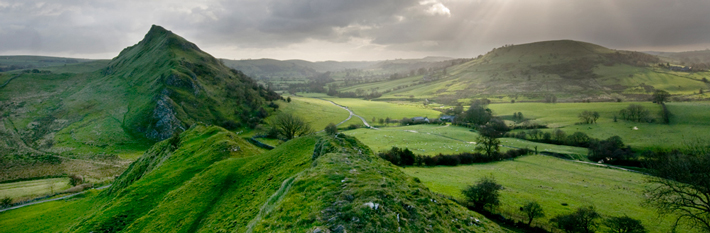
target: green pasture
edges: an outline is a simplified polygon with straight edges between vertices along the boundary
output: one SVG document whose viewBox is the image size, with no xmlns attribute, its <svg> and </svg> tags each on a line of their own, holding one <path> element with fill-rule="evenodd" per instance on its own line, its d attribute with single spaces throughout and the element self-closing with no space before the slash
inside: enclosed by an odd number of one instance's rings
<svg viewBox="0 0 710 233">
<path fill-rule="evenodd" d="M 310 123 L 312 128 L 317 131 L 325 128 L 325 126 L 332 122 L 336 124 L 346 119 L 349 115 L 348 111 L 337 106 L 327 101 L 319 99 L 290 96 L 292 100 L 290 103 L 282 102 L 278 102 L 280 111 L 293 114 L 302 118 L 309 123 Z M 267 122 L 271 118 L 266 118 Z"/>
<path fill-rule="evenodd" d="M 6 232 L 10 233 L 21 232 L 60 232 L 77 223 L 80 218 L 85 215 L 94 211 L 95 199 L 99 191 L 94 190 L 68 199 L 48 202 L 3 212 L 0 212 L 0 232 Z"/>
<path fill-rule="evenodd" d="M 7 197 L 13 198 L 14 200 L 31 198 L 59 192 L 71 187 L 69 183 L 69 178 L 50 178 L 48 179 L 44 179 L 6 183 L 0 183 L 0 198 Z"/>
<path fill-rule="evenodd" d="M 538 201 L 545 211 L 546 217 L 534 221 L 535 225 L 547 225 L 549 220 L 556 215 L 569 213 L 582 206 L 593 205 L 603 216 L 627 216 L 641 220 L 643 225 L 651 232 L 669 232 L 673 223 L 668 216 L 659 218 L 655 210 L 642 205 L 644 200 L 643 191 L 647 186 L 645 182 L 646 176 L 641 174 L 605 168 L 569 161 L 547 156 L 534 155 L 522 157 L 511 161 L 450 167 L 443 166 L 433 167 L 409 167 L 401 169 L 407 174 L 418 178 L 433 191 L 458 198 L 462 198 L 461 190 L 467 186 L 474 184 L 481 178 L 485 176 L 493 176 L 504 188 L 501 192 L 501 204 L 499 208 L 500 212 L 510 215 L 520 215 L 518 208 L 528 201 Z"/>
<path fill-rule="evenodd" d="M 444 154 L 453 154 L 465 152 L 474 152 L 476 146 L 475 142 L 478 136 L 478 134 L 464 127 L 452 126 L 428 125 L 414 125 L 412 126 L 389 127 L 379 128 L 378 130 L 368 129 L 361 129 L 346 131 L 343 133 L 356 137 L 375 151 L 387 150 L 394 146 L 402 148 L 408 148 L 417 154 L 429 155 Z M 577 158 L 582 159 L 587 153 L 587 149 L 583 148 L 540 143 L 533 142 L 512 138 L 501 138 L 501 150 L 505 151 L 512 148 L 526 148 L 533 149 L 537 146 L 539 153 L 543 151 L 576 155 Z"/>
<path fill-rule="evenodd" d="M 547 125 L 550 129 L 542 131 L 550 131 L 554 128 L 559 128 L 569 134 L 579 131 L 587 134 L 592 137 L 602 139 L 617 135 L 621 137 L 626 144 L 636 147 L 650 148 L 648 147 L 673 148 L 681 147 L 685 141 L 706 137 L 710 131 L 710 121 L 706 121 L 710 115 L 710 102 L 671 102 L 666 104 L 672 115 L 670 124 L 629 122 L 619 118 L 614 122 L 614 115 L 631 104 L 638 104 L 646 107 L 654 118 L 658 118 L 658 114 L 661 110 L 661 106 L 648 102 L 608 102 L 606 103 L 559 103 L 555 104 L 535 103 L 493 104 L 489 105 L 496 115 L 508 120 L 512 119 L 512 114 L 516 112 L 522 112 L 525 118 Z M 580 125 L 574 124 L 580 121 L 577 115 L 585 110 L 599 112 L 601 116 L 596 124 Z"/>
<path fill-rule="evenodd" d="M 328 99 L 340 105 L 345 106 L 352 110 L 356 114 L 361 116 L 367 120 L 368 122 L 371 121 L 372 117 L 384 119 L 388 117 L 392 119 L 401 119 L 405 117 L 409 118 L 416 117 L 421 117 L 438 118 L 441 112 L 425 108 L 421 105 L 409 104 L 396 104 L 378 101 L 370 101 L 361 99 L 347 98 L 328 98 Z"/>
</svg>

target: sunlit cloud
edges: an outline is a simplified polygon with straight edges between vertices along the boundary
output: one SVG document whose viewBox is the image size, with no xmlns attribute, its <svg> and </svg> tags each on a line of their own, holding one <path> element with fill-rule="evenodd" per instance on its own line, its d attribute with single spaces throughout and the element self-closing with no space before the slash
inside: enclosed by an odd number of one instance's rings
<svg viewBox="0 0 710 233">
<path fill-rule="evenodd" d="M 431 15 L 440 15 L 451 16 L 451 13 L 449 9 L 442 3 L 435 0 L 426 0 L 420 2 L 420 5 L 428 7 L 426 10 L 427 13 Z"/>
<path fill-rule="evenodd" d="M 616 49 L 670 50 L 675 49 L 705 49 L 710 42 L 710 1 L 704 0 L 667 1 L 663 0 L 534 0 L 288 0 L 204 0 L 187 2 L 164 0 L 87 1 L 81 0 L 48 1 L 38 0 L 0 0 L 0 54 L 25 54 L 98 58 L 112 58 L 122 49 L 138 42 L 153 24 L 160 25 L 184 37 L 217 56 L 230 58 L 265 57 L 280 59 L 303 58 L 318 60 L 373 60 L 432 56 L 473 57 L 505 44 L 517 44 L 546 40 L 569 39 L 585 41 Z"/>
</svg>

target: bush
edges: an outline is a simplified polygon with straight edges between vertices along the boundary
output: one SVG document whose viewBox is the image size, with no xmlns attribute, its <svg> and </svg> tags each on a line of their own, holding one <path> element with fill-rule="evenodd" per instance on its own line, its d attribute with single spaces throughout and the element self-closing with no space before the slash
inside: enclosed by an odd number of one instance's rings
<svg viewBox="0 0 710 233">
<path fill-rule="evenodd" d="M 82 184 L 84 180 L 82 179 L 84 178 L 78 175 L 70 175 L 69 178 L 70 178 L 70 182 L 71 186 L 76 186 Z"/>
<path fill-rule="evenodd" d="M 481 211 L 487 208 L 493 208 L 499 205 L 499 191 L 503 187 L 495 181 L 493 177 L 485 177 L 480 180 L 474 185 L 469 186 L 461 192 L 466 197 L 466 206 L 471 209 Z"/>
<path fill-rule="evenodd" d="M 0 201 L 0 205 L 3 207 L 9 207 L 12 203 L 12 198 L 10 197 L 5 197 L 1 200 Z"/>
<path fill-rule="evenodd" d="M 588 155 L 588 158 L 593 161 L 599 161 L 603 160 L 603 162 L 621 161 L 628 160 L 634 157 L 634 153 L 631 151 L 630 147 L 624 147 L 624 144 L 619 136 L 613 136 L 605 140 L 591 140 L 590 143 Z"/>
<path fill-rule="evenodd" d="M 414 165 L 416 160 L 414 153 L 407 148 L 403 149 L 397 147 L 393 147 L 388 151 L 383 151 L 377 154 L 378 156 L 384 159 L 389 161 L 393 164 L 400 166 L 409 166 Z"/>
<path fill-rule="evenodd" d="M 495 161 L 499 161 L 505 159 L 510 159 L 529 154 L 530 150 L 526 149 L 509 150 L 505 153 L 496 153 L 491 156 L 486 156 L 480 153 L 471 153 L 465 152 L 458 154 L 447 155 L 443 154 L 439 154 L 435 156 L 419 155 L 414 155 L 411 151 L 406 148 L 403 150 L 394 146 L 391 150 L 378 153 L 378 156 L 396 165 L 401 166 L 417 165 L 422 166 L 435 166 L 439 165 L 450 166 L 456 166 L 462 164 L 466 165 L 467 164 L 482 163 Z"/>
<path fill-rule="evenodd" d="M 558 215 L 549 221 L 553 223 L 557 226 L 556 227 L 566 232 L 571 233 L 585 233 L 594 232 L 597 226 L 597 222 L 596 221 L 600 216 L 594 209 L 591 205 L 586 207 L 580 207 L 574 212 L 570 214 L 562 215 Z"/>
<path fill-rule="evenodd" d="M 360 128 L 360 125 L 358 124 L 350 124 L 347 128 L 347 129 L 352 130 Z"/>
<path fill-rule="evenodd" d="M 544 217 L 545 216 L 544 212 L 542 208 L 538 203 L 534 201 L 529 201 L 531 202 L 528 202 L 520 209 L 523 213 L 528 219 L 527 225 L 530 226 L 534 218 Z"/>
<path fill-rule="evenodd" d="M 334 135 L 338 133 L 338 130 L 336 125 L 332 123 L 329 123 L 325 128 L 325 132 L 330 135 Z"/>
<path fill-rule="evenodd" d="M 606 220 L 605 224 L 612 232 L 619 233 L 646 233 L 647 231 L 640 221 L 627 216 L 621 217 L 612 217 Z"/>
</svg>

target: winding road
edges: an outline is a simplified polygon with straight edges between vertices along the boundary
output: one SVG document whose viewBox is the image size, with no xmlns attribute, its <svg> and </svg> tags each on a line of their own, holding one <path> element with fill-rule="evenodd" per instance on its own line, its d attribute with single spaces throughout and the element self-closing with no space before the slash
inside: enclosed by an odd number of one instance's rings
<svg viewBox="0 0 710 233">
<path fill-rule="evenodd" d="M 348 111 L 350 115 L 349 114 L 348 118 L 337 124 L 335 125 L 338 126 L 342 124 L 343 124 L 349 120 L 354 116 L 361 119 L 361 120 L 366 127 L 373 129 L 379 129 L 368 124 L 368 122 L 362 117 L 354 113 L 353 111 L 346 107 L 338 104 L 332 101 L 319 98 L 317 98 L 329 102 Z"/>
</svg>

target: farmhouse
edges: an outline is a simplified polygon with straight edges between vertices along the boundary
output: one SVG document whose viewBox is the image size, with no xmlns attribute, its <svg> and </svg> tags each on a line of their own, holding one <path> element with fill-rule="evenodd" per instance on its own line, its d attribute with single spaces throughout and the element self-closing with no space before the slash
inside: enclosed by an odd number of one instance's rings
<svg viewBox="0 0 710 233">
<path fill-rule="evenodd" d="M 455 118 L 455 116 L 451 115 L 444 115 L 439 118 L 442 122 L 453 122 Z"/>
<path fill-rule="evenodd" d="M 412 122 L 416 124 L 426 123 L 430 123 L 430 120 L 426 117 L 415 117 L 411 118 Z"/>
</svg>

